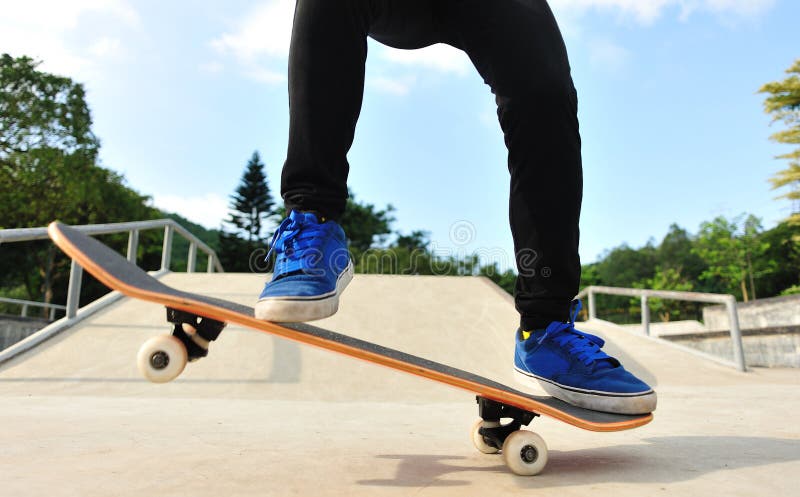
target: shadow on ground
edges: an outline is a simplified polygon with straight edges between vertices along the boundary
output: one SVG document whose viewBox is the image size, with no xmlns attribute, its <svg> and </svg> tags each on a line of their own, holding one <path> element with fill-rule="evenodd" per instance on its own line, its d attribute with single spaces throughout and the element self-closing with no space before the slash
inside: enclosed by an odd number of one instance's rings
<svg viewBox="0 0 800 497">
<path fill-rule="evenodd" d="M 530 488 L 617 482 L 632 483 L 672 483 L 691 480 L 712 472 L 753 467 L 800 460 L 800 440 L 772 438 L 727 436 L 678 436 L 674 437 L 657 437 L 645 439 L 646 444 L 627 445 L 571 451 L 550 451 L 548 464 L 543 473 L 535 477 L 517 477 L 519 487 Z M 399 461 L 394 479 L 359 480 L 357 484 L 371 486 L 417 487 L 423 486 L 448 487 L 471 485 L 471 481 L 451 477 L 473 472 L 508 472 L 500 455 L 487 455 L 485 461 L 497 461 L 495 465 L 468 466 L 464 464 L 475 459 L 462 457 L 425 455 L 379 455 L 383 459 L 395 459 Z"/>
</svg>

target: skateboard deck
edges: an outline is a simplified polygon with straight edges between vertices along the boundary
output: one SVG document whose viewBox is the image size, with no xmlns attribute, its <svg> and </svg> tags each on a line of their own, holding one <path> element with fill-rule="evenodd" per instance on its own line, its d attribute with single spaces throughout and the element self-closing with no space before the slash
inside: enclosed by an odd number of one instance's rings
<svg viewBox="0 0 800 497">
<path fill-rule="evenodd" d="M 219 327 L 208 340 L 216 339 L 225 323 L 233 323 L 252 329 L 328 350 L 469 391 L 476 395 L 483 424 L 474 426 L 473 441 L 481 452 L 497 452 L 512 432 L 529 423 L 535 416 L 544 415 L 586 430 L 605 432 L 632 429 L 649 423 L 653 418 L 652 414 L 640 415 L 626 415 L 597 412 L 574 406 L 552 397 L 531 395 L 473 373 L 455 368 L 420 357 L 304 323 L 275 323 L 255 319 L 252 307 L 219 299 L 178 290 L 161 282 L 107 246 L 78 230 L 56 221 L 48 227 L 49 236 L 59 248 L 106 286 L 127 296 L 163 305 L 168 308 L 168 316 L 186 315 L 209 319 L 219 323 Z M 500 427 L 501 433 L 490 433 L 495 424 L 485 422 L 513 418 L 512 426 L 508 428 Z M 536 456 L 536 443 L 529 444 L 534 450 L 532 457 Z M 546 447 L 538 447 L 541 456 Z"/>
</svg>

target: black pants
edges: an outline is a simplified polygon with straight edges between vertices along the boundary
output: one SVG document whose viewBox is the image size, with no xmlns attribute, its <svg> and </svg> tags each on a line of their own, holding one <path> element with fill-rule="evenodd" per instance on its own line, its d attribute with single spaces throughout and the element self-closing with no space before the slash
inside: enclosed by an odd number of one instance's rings
<svg viewBox="0 0 800 497">
<path fill-rule="evenodd" d="M 582 194 L 582 174 L 576 92 L 573 85 L 564 41 L 546 0 L 297 0 L 289 60 L 290 129 L 287 159 L 283 170 L 281 192 L 288 209 L 314 210 L 334 219 L 342 214 L 347 197 L 348 153 L 352 143 L 363 95 L 368 36 L 397 49 L 416 49 L 442 42 L 465 51 L 496 97 L 498 116 L 508 150 L 508 168 L 510 172 L 510 222 L 519 274 L 514 295 L 524 330 L 541 327 L 553 320 L 566 320 L 570 302 L 579 288 L 578 224 Z"/>
</svg>

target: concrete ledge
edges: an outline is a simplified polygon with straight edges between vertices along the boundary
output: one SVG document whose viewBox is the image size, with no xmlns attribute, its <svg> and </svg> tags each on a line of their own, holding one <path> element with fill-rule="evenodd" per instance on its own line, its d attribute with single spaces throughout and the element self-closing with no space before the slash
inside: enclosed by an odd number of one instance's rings
<svg viewBox="0 0 800 497">
<path fill-rule="evenodd" d="M 26 338 L 49 324 L 48 320 L 41 318 L 24 317 L 18 316 L 2 315 L 0 318 L 0 351 L 5 349 Z"/>
<path fill-rule="evenodd" d="M 778 326 L 750 329 L 741 329 L 742 337 L 749 336 L 762 336 L 773 335 L 800 334 L 800 325 L 789 325 L 787 326 Z M 673 334 L 663 337 L 669 340 L 688 340 L 714 338 L 730 338 L 730 330 L 711 330 L 711 331 L 692 333 Z"/>
<path fill-rule="evenodd" d="M 749 366 L 777 368 L 800 368 L 800 326 L 777 326 L 765 328 L 742 330 L 742 339 L 746 361 Z M 729 332 L 724 330 L 701 333 L 675 335 L 663 338 L 671 342 L 681 344 L 706 353 L 726 358 L 733 358 L 733 351 Z"/>
<path fill-rule="evenodd" d="M 758 299 L 748 302 L 737 302 L 737 311 L 741 328 L 750 329 L 790 325 L 800 325 L 800 315 L 797 311 L 800 306 L 800 294 Z M 709 329 L 722 329 L 729 326 L 727 319 L 727 312 L 724 306 L 711 306 L 703 308 L 703 321 Z"/>
</svg>

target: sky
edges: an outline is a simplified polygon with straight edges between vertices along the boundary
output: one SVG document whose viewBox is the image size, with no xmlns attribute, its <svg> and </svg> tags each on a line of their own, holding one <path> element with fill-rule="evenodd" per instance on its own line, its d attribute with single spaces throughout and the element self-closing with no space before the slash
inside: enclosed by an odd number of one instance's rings
<svg viewBox="0 0 800 497">
<path fill-rule="evenodd" d="M 767 179 L 786 164 L 773 158 L 789 149 L 768 139 L 782 127 L 763 112 L 762 84 L 786 77 L 784 72 L 800 55 L 800 3 L 792 0 L 550 0 L 566 42 L 579 99 L 584 169 L 584 198 L 581 222 L 581 261 L 594 262 L 607 250 L 624 243 L 637 248 L 651 239 L 658 243 L 674 222 L 695 234 L 701 222 L 752 212 L 769 228 L 791 213 L 791 204 L 772 190 Z M 0 52 L 42 60 L 40 69 L 70 77 L 84 84 L 101 146 L 101 165 L 124 174 L 130 187 L 153 198 L 154 204 L 211 228 L 219 228 L 250 155 L 257 150 L 265 163 L 270 186 L 277 197 L 288 132 L 287 64 L 293 0 L 228 1 L 82 0 L 0 0 Z M 415 51 L 394 50 L 370 40 L 364 103 L 350 157 L 350 186 L 359 201 L 395 208 L 394 229 L 407 233 L 417 229 L 429 230 L 433 249 L 441 255 L 479 254 L 485 261 L 510 267 L 512 248 L 507 209 L 508 183 L 507 156 L 491 93 L 463 53 L 442 44 Z"/>
</svg>

